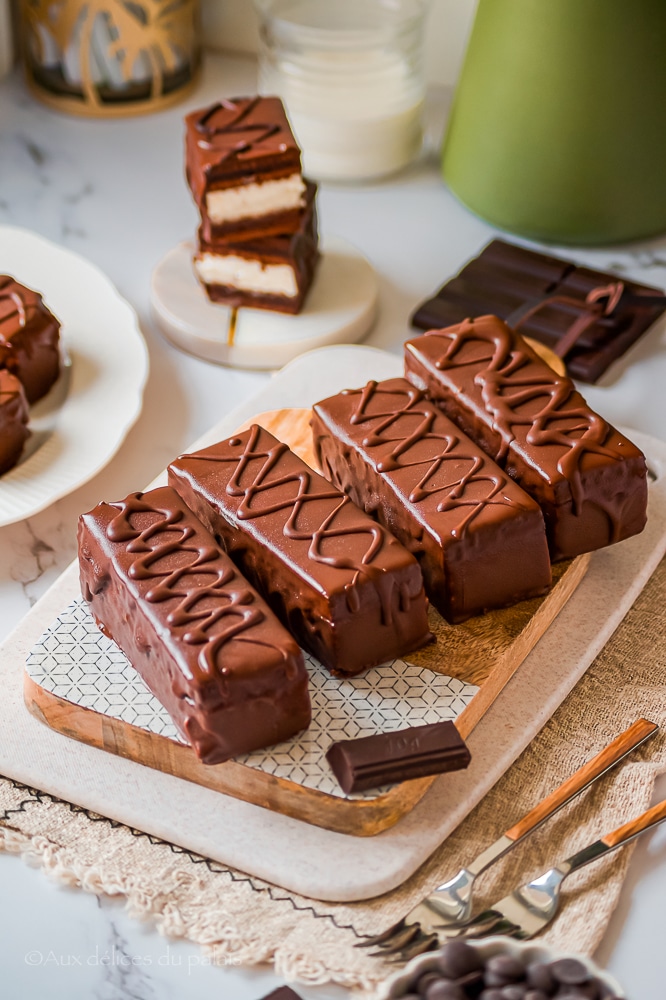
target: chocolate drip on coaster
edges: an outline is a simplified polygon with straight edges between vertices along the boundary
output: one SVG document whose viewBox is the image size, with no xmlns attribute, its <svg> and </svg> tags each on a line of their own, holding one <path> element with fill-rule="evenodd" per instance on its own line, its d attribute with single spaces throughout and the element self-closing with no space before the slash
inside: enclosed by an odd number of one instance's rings
<svg viewBox="0 0 666 1000">
<path fill-rule="evenodd" d="M 233 346 L 235 339 L 236 330 L 238 314 L 238 307 L 232 307 L 230 311 L 227 333 L 227 342 L 228 346 Z"/>
</svg>

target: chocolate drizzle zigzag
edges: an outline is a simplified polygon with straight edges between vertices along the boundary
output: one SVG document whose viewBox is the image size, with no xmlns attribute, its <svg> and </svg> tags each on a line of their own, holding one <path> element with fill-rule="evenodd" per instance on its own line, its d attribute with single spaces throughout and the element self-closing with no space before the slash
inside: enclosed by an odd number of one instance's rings
<svg viewBox="0 0 666 1000">
<path fill-rule="evenodd" d="M 270 123 L 248 123 L 246 120 L 259 104 L 261 99 L 257 97 L 249 101 L 244 105 L 239 105 L 232 102 L 218 102 L 210 107 L 197 119 L 195 128 L 205 137 L 199 141 L 199 146 L 204 149 L 217 149 L 221 154 L 220 161 L 235 157 L 257 147 L 266 140 L 281 132 L 280 126 L 274 122 Z M 217 125 L 212 121 L 220 110 L 232 111 L 230 118 Z M 223 142 L 216 141 L 219 136 L 227 137 Z"/>
<path fill-rule="evenodd" d="M 8 275 L 0 275 L 0 339 L 9 340 L 13 334 L 26 327 L 30 313 L 34 311 L 36 304 L 37 294 L 19 284 L 15 279 Z"/>
<path fill-rule="evenodd" d="M 435 362 L 436 369 L 458 368 L 486 362 L 486 366 L 475 373 L 474 381 L 480 388 L 485 409 L 491 415 L 493 429 L 502 437 L 498 461 L 505 459 L 512 441 L 516 440 L 515 427 L 527 427 L 526 442 L 533 446 L 558 446 L 565 450 L 557 460 L 557 470 L 571 483 L 574 508 L 579 505 L 582 492 L 580 481 L 580 467 L 585 455 L 591 453 L 617 461 L 621 460 L 616 451 L 604 446 L 610 430 L 605 420 L 587 408 L 581 398 L 580 405 L 571 399 L 579 396 L 571 380 L 539 365 L 538 372 L 531 371 L 533 364 L 530 354 L 516 348 L 513 333 L 503 322 L 480 319 L 467 321 L 446 331 L 428 334 L 446 344 L 443 354 Z M 467 345 L 475 341 L 485 344 L 490 348 L 487 357 L 480 358 L 477 352 L 471 352 L 469 362 L 460 356 Z"/>
<path fill-rule="evenodd" d="M 177 508 L 156 507 L 142 500 L 143 493 L 135 493 L 120 502 L 109 505 L 120 511 L 107 526 L 107 538 L 114 543 L 128 543 L 127 551 L 137 555 L 129 570 L 130 578 L 137 581 L 156 581 L 144 598 L 151 604 L 180 598 L 179 603 L 168 613 L 167 622 L 172 629 L 188 628 L 181 639 L 188 644 L 203 646 L 197 660 L 205 674 L 215 672 L 217 652 L 230 640 L 263 645 L 268 644 L 246 633 L 265 619 L 265 613 L 256 605 L 254 594 L 230 563 L 221 562 L 219 549 L 196 539 L 194 529 L 186 524 L 180 524 L 184 514 Z M 138 516 L 150 518 L 150 523 L 141 529 L 131 522 Z M 159 567 L 162 561 L 168 561 L 171 568 Z M 178 564 L 173 567 L 174 555 Z"/>
<path fill-rule="evenodd" d="M 326 490 L 314 488 L 313 481 L 322 480 L 303 463 L 299 463 L 297 468 L 284 473 L 279 470 L 280 458 L 290 452 L 286 445 L 270 437 L 274 443 L 262 448 L 258 445 L 262 429 L 254 424 L 250 429 L 242 452 L 209 452 L 200 459 L 205 462 L 237 463 L 226 489 L 227 494 L 241 500 L 236 514 L 241 521 L 256 519 L 284 510 L 289 511 L 281 533 L 287 538 L 299 542 L 309 542 L 307 557 L 313 562 L 352 572 L 352 577 L 344 587 L 349 611 L 355 613 L 360 609 L 360 597 L 356 589 L 360 577 L 365 577 L 371 581 L 380 598 L 384 624 L 391 624 L 393 593 L 396 584 L 393 575 L 374 563 L 384 544 L 385 530 L 359 510 L 355 522 L 340 523 L 342 512 L 355 509 L 350 498 L 333 487 Z M 315 528 L 299 526 L 299 519 L 308 506 L 328 501 L 328 511 Z M 368 545 L 360 556 L 350 553 L 348 539 L 352 537 L 368 536 Z M 400 610 L 408 610 L 411 600 L 407 586 L 402 584 L 398 586 Z M 269 494 L 293 483 L 293 495 L 272 500 Z M 258 471 L 250 473 L 251 482 L 243 484 L 251 463 L 261 461 Z M 228 441 L 229 449 L 237 449 L 242 443 L 242 438 L 234 437 Z M 335 553 L 331 552 L 331 542 L 337 538 L 340 542 Z M 200 456 L 188 455 L 187 461 L 196 461 Z"/>
<path fill-rule="evenodd" d="M 380 473 L 387 473 L 399 469 L 420 467 L 428 460 L 429 467 L 410 491 L 409 500 L 414 504 L 424 501 L 427 497 L 445 494 L 437 505 L 437 512 L 467 509 L 467 513 L 451 532 L 454 538 L 463 538 L 470 523 L 490 505 L 521 506 L 515 501 L 501 492 L 507 483 L 507 477 L 496 468 L 491 472 L 490 463 L 477 454 L 463 454 L 457 449 L 461 442 L 461 436 L 432 429 L 433 425 L 442 421 L 438 412 L 421 391 L 406 384 L 404 391 L 390 381 L 385 389 L 375 381 L 369 381 L 362 390 L 344 390 L 343 395 L 360 397 L 351 419 L 353 425 L 369 425 L 369 432 L 362 442 L 364 447 L 371 448 L 394 445 L 388 454 L 377 461 L 377 468 Z M 368 409 L 380 397 L 395 398 L 396 394 L 404 397 L 404 405 L 387 405 L 369 414 Z M 410 452 L 424 442 L 436 442 L 431 455 L 425 460 L 422 452 L 410 458 Z M 487 495 L 482 498 L 466 496 L 469 486 L 485 483 L 488 487 Z M 415 417 L 415 427 L 409 435 L 397 427 L 398 423 Z M 451 480 L 434 486 L 433 481 L 441 471 L 445 472 L 454 470 Z M 462 461 L 469 464 L 463 475 L 457 473 Z"/>
</svg>

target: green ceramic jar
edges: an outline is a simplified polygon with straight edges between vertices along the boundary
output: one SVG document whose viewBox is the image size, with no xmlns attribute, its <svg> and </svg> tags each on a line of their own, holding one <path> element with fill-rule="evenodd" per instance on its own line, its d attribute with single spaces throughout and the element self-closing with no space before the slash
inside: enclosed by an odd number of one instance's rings
<svg viewBox="0 0 666 1000">
<path fill-rule="evenodd" d="M 499 228 L 539 240 L 570 244 L 602 244 L 641 238 L 666 230 L 666 0 L 480 0 L 454 103 L 443 153 L 443 174 L 451 190 L 470 209 Z"/>
</svg>

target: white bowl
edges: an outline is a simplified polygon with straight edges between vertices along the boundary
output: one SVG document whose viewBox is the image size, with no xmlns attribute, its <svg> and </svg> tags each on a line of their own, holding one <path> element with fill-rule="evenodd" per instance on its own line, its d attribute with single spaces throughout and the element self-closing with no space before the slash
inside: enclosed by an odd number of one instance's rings
<svg viewBox="0 0 666 1000">
<path fill-rule="evenodd" d="M 619 998 L 625 997 L 625 993 L 615 979 L 607 972 L 598 967 L 588 956 L 557 951 L 537 942 L 529 941 L 520 941 L 500 936 L 492 936 L 479 941 L 467 942 L 476 949 L 484 960 L 499 954 L 505 954 L 520 960 L 525 966 L 533 962 L 549 963 L 563 958 L 576 958 L 595 976 Z M 400 971 L 389 978 L 383 985 L 378 996 L 378 1000 L 395 1000 L 408 992 L 408 985 L 424 973 L 437 968 L 438 951 L 432 951 L 413 959 Z"/>
</svg>

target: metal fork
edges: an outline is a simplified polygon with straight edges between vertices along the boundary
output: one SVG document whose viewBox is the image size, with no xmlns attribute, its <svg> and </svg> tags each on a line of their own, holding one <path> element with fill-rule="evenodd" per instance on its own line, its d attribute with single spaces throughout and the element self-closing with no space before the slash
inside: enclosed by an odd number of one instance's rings
<svg viewBox="0 0 666 1000">
<path fill-rule="evenodd" d="M 666 800 L 641 814 L 637 819 L 630 821 L 523 885 L 482 913 L 456 932 L 455 937 L 469 939 L 499 934 L 526 940 L 536 935 L 552 921 L 559 909 L 561 885 L 569 875 L 601 857 L 625 845 L 666 819 Z"/>
<path fill-rule="evenodd" d="M 359 943 L 356 947 L 379 947 L 374 954 L 386 956 L 392 954 L 409 957 L 437 947 L 442 936 L 455 933 L 471 916 L 473 886 L 476 878 L 564 806 L 657 732 L 659 728 L 656 724 L 641 718 L 619 736 L 549 795 L 467 866 L 461 869 L 455 877 L 438 887 L 400 920 L 381 934 Z"/>
</svg>

